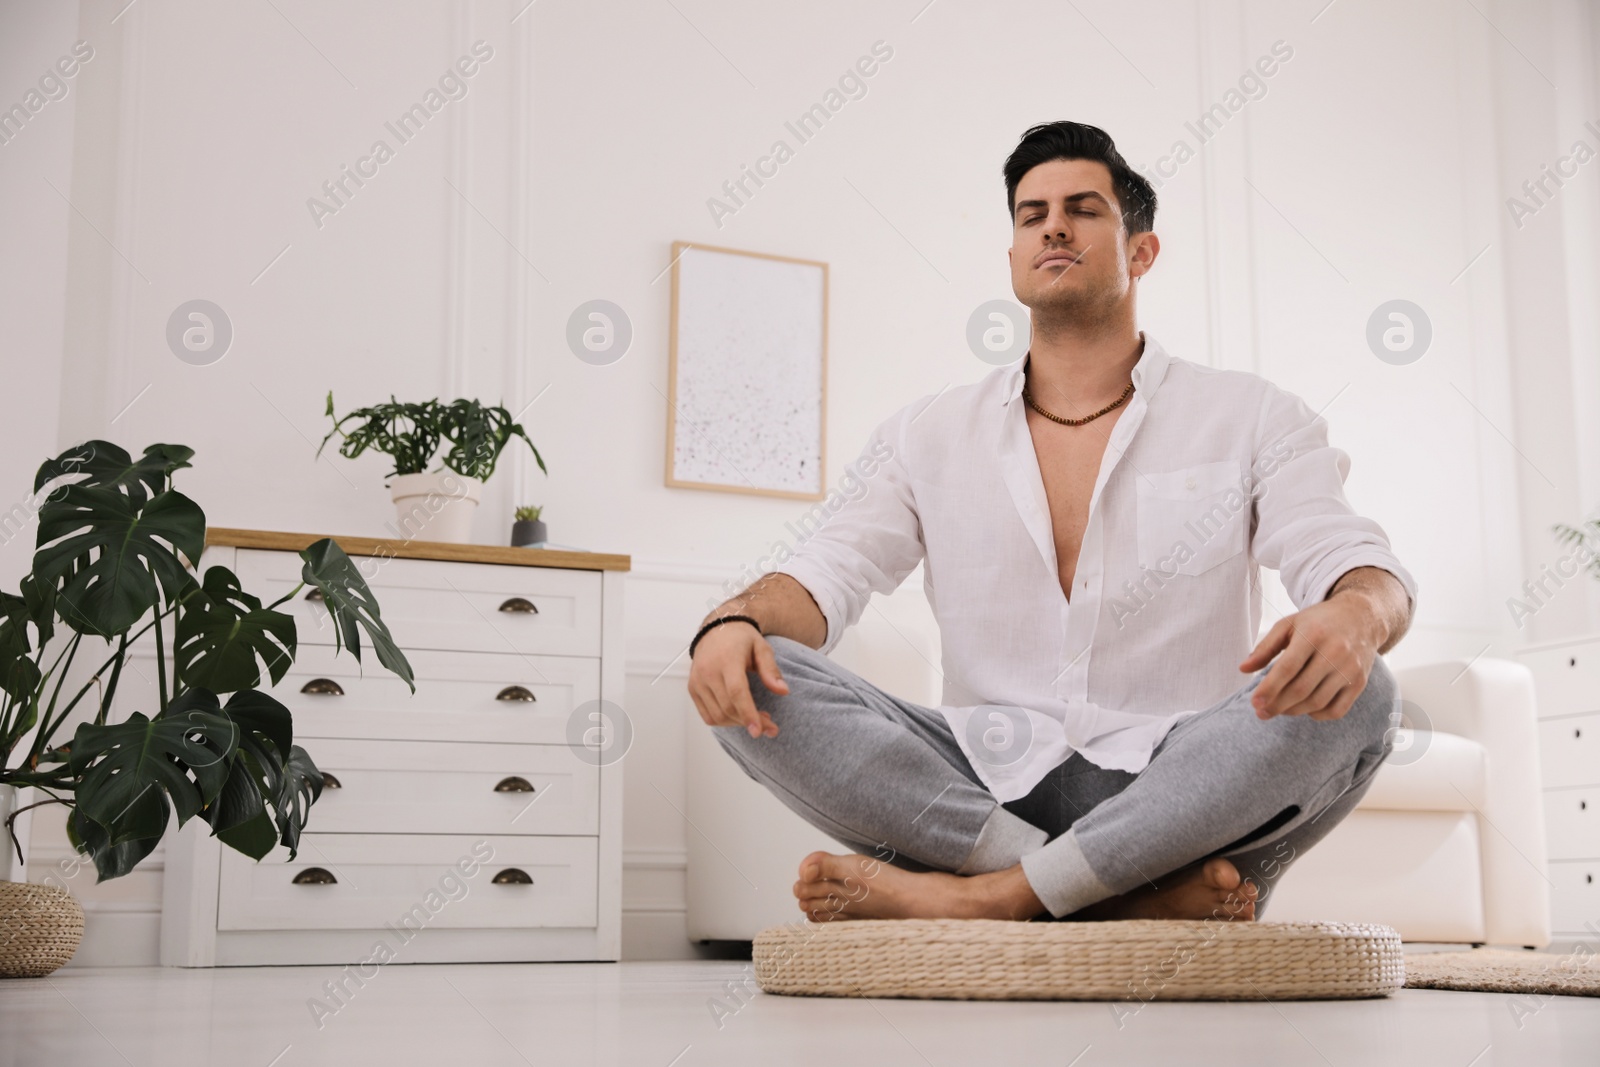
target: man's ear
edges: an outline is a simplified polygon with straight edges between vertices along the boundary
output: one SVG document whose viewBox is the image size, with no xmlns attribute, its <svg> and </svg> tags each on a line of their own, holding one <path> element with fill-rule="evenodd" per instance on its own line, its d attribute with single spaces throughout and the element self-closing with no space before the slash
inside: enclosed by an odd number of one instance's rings
<svg viewBox="0 0 1600 1067">
<path fill-rule="evenodd" d="M 1131 241 L 1133 246 L 1129 256 L 1129 269 L 1131 277 L 1138 278 L 1149 272 L 1152 268 L 1159 254 L 1160 245 L 1159 238 L 1152 230 L 1132 236 Z"/>
</svg>

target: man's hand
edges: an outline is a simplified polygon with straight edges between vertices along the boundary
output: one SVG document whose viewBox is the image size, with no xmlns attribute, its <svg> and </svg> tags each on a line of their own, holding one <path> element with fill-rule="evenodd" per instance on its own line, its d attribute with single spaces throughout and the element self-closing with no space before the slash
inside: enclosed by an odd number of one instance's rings
<svg viewBox="0 0 1600 1067">
<path fill-rule="evenodd" d="M 752 737 L 775 736 L 779 729 L 768 713 L 755 707 L 746 672 L 757 671 L 762 682 L 772 692 L 787 694 L 788 687 L 779 670 L 773 650 L 763 635 L 747 623 L 729 621 L 707 632 L 698 642 L 691 665 L 688 688 L 702 720 L 712 726 L 744 725 Z"/>
<path fill-rule="evenodd" d="M 1350 588 L 1278 621 L 1238 667 L 1245 672 L 1255 672 L 1278 656 L 1271 669 L 1254 690 L 1252 700 L 1258 719 L 1266 720 L 1278 715 L 1307 715 L 1316 720 L 1335 720 L 1346 714 L 1365 687 L 1373 661 L 1389 634 L 1382 607 L 1366 589 Z M 1401 604 L 1407 600 L 1402 589 Z"/>
</svg>

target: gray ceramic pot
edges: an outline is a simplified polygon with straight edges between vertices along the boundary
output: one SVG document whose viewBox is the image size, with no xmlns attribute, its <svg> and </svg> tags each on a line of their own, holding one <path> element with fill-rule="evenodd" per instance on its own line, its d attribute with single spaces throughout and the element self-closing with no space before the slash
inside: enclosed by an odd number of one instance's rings
<svg viewBox="0 0 1600 1067">
<path fill-rule="evenodd" d="M 546 525 L 543 520 L 518 520 L 513 523 L 511 543 L 514 548 L 547 541 Z"/>
</svg>

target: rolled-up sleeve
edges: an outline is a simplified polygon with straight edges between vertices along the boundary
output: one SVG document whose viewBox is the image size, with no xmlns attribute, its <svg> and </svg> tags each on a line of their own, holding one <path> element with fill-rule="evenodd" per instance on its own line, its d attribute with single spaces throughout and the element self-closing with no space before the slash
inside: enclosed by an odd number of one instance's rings
<svg viewBox="0 0 1600 1067">
<path fill-rule="evenodd" d="M 835 489 L 794 526 L 800 531 L 792 556 L 771 570 L 791 576 L 809 591 L 825 618 L 828 632 L 819 650 L 826 655 L 838 643 L 845 629 L 859 620 L 873 592 L 890 595 L 925 556 L 922 532 L 906 466 L 905 443 L 908 406 L 877 425 L 857 459 L 847 465 Z"/>
<path fill-rule="evenodd" d="M 1414 609 L 1417 590 L 1415 578 L 1399 562 L 1381 525 L 1354 512 L 1343 491 L 1351 463 L 1347 453 L 1328 444 L 1328 423 L 1298 397 L 1269 383 L 1257 432 L 1253 467 L 1255 523 L 1251 544 L 1253 557 L 1262 565 L 1276 570 L 1297 611 L 1324 600 L 1339 577 L 1356 567 L 1371 566 L 1387 570 L 1402 583 Z"/>
</svg>

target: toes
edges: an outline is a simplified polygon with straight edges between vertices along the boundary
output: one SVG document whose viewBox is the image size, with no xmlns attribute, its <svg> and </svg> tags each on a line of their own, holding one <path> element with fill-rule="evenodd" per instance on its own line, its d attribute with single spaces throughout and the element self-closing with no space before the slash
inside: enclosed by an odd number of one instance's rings
<svg viewBox="0 0 1600 1067">
<path fill-rule="evenodd" d="M 810 921 L 821 922 L 832 919 L 849 917 L 844 910 L 845 902 L 836 896 L 814 897 L 801 899 L 797 902 L 799 909 Z"/>
<path fill-rule="evenodd" d="M 821 881 L 823 877 L 823 863 L 831 857 L 829 853 L 818 851 L 805 856 L 799 866 L 800 881 L 807 882 Z"/>
<path fill-rule="evenodd" d="M 1258 889 L 1252 882 L 1242 881 L 1238 887 L 1222 894 L 1220 910 L 1229 918 L 1239 920 L 1250 921 L 1254 920 Z"/>
<path fill-rule="evenodd" d="M 1228 859 L 1219 856 L 1211 858 L 1204 866 L 1204 877 L 1209 884 L 1222 890 L 1235 890 L 1240 886 L 1241 878 L 1236 868 Z"/>
<path fill-rule="evenodd" d="M 807 855 L 800 863 L 800 877 L 803 882 L 841 882 L 848 877 L 861 875 L 859 863 L 861 857 L 854 855 L 836 855 L 821 850 Z"/>
</svg>

